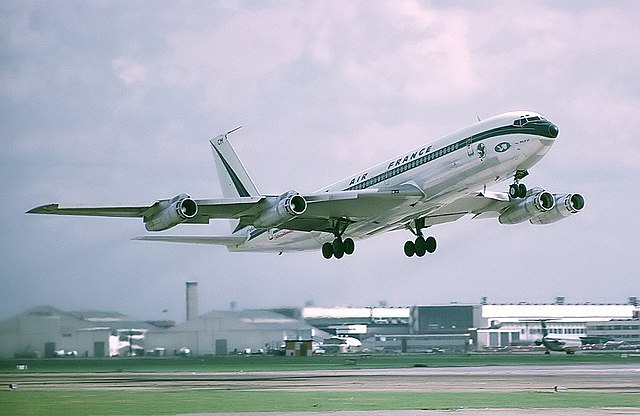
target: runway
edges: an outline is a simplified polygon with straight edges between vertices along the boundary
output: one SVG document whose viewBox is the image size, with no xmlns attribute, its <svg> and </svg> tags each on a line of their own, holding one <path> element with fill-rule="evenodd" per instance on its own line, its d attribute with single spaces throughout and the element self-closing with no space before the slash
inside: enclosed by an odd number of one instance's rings
<svg viewBox="0 0 640 416">
<path fill-rule="evenodd" d="M 482 391 L 495 392 L 518 391 L 551 391 L 557 386 L 575 391 L 586 392 L 612 392 L 640 394 L 640 365 L 614 365 L 509 366 L 426 368 L 293 371 L 243 372 L 196 372 L 144 373 L 36 373 L 0 374 L 0 384 L 18 383 L 20 388 L 41 390 L 88 389 L 139 389 L 143 390 L 184 389 L 238 390 L 335 391 L 446 391 L 459 392 Z"/>
<path fill-rule="evenodd" d="M 572 392 L 627 393 L 640 395 L 640 366 L 636 364 L 596 365 L 452 367 L 442 368 L 366 369 L 297 371 L 239 372 L 103 373 L 26 373 L 0 374 L 0 382 L 4 386 L 17 383 L 19 389 L 44 390 L 143 390 L 166 391 L 189 390 L 262 391 L 325 392 L 330 391 L 362 391 L 469 392 Z M 458 416 L 495 415 L 501 416 L 522 415 L 583 415 L 640 415 L 640 408 L 590 409 L 467 409 L 443 411 L 350 411 L 319 413 L 307 413 L 315 415 L 328 414 L 335 416 L 407 416 L 418 415 L 427 416 L 454 415 Z M 234 416 L 249 415 L 246 413 L 233 413 Z M 299 416 L 306 413 L 290 413 Z"/>
</svg>

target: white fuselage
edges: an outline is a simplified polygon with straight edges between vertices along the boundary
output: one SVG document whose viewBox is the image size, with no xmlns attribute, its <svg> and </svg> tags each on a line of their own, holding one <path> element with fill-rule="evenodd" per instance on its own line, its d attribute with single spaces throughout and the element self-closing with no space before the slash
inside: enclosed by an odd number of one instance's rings
<svg viewBox="0 0 640 416">
<path fill-rule="evenodd" d="M 577 338 L 558 338 L 549 336 L 545 336 L 542 341 L 545 348 L 552 351 L 574 351 L 580 349 L 582 345 L 581 339 Z"/>
<path fill-rule="evenodd" d="M 467 194 L 473 194 L 487 186 L 512 179 L 516 171 L 527 170 L 541 160 L 555 140 L 514 125 L 514 121 L 524 116 L 540 116 L 531 112 L 511 112 L 480 121 L 472 125 L 350 176 L 317 191 L 317 193 L 395 186 L 402 184 L 412 184 L 422 190 L 424 197 L 414 206 L 403 206 L 380 214 L 368 221 L 356 222 L 348 227 L 343 235 L 356 239 L 362 239 L 390 229 L 395 229 L 413 219 L 427 214 Z M 247 241 L 236 247 L 230 247 L 231 251 L 276 251 L 318 249 L 322 244 L 335 238 L 332 234 L 321 232 L 307 232 L 273 229 L 265 231 L 252 229 Z"/>
</svg>

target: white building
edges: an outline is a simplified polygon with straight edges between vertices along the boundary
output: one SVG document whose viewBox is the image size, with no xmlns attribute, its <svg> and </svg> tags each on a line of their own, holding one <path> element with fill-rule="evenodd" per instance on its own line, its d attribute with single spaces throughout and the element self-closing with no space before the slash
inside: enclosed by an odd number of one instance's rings
<svg viewBox="0 0 640 416">
<path fill-rule="evenodd" d="M 210 354 L 223 355 L 234 351 L 241 352 L 249 349 L 254 352 L 260 350 L 279 349 L 285 340 L 309 340 L 316 336 L 317 330 L 303 322 L 271 311 L 263 310 L 247 310 L 243 311 L 213 311 L 177 325 L 165 330 L 156 330 L 147 332 L 145 339 L 145 349 L 150 350 L 163 347 L 167 355 L 177 354 L 181 349 L 189 349 L 193 355 L 206 355 Z"/>
<path fill-rule="evenodd" d="M 541 321 L 545 321 L 549 333 L 568 338 L 577 338 L 584 337 L 587 333 L 587 326 L 589 322 L 606 321 L 613 319 L 628 319 L 633 317 L 634 312 L 637 308 L 633 305 L 587 304 L 514 304 L 509 305 L 482 305 L 481 314 L 484 327 L 477 330 L 477 348 L 494 347 L 504 347 L 510 345 L 529 344 L 542 338 L 542 326 Z"/>
<path fill-rule="evenodd" d="M 136 321 L 126 315 L 110 312 L 65 312 L 49 306 L 40 306 L 28 310 L 11 318 L 0 322 L 0 358 L 29 357 L 53 357 L 61 354 L 76 353 L 81 357 L 107 357 L 114 348 L 114 342 L 119 342 L 119 334 L 133 330 L 143 332 L 155 326 L 148 323 Z"/>
</svg>

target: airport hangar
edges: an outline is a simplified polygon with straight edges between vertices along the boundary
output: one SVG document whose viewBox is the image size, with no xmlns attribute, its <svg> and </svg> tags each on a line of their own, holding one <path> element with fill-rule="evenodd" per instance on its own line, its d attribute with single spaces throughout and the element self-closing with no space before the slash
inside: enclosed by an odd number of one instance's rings
<svg viewBox="0 0 640 416">
<path fill-rule="evenodd" d="M 198 316 L 177 325 L 171 321 L 142 321 L 114 312 L 65 312 L 47 305 L 30 309 L 0 323 L 0 358 L 48 358 L 68 356 L 93 357 L 140 355 L 197 355 L 222 354 L 249 349 L 256 351 L 272 348 L 279 349 L 285 340 L 311 339 L 315 337 L 320 340 L 331 337 L 301 321 L 268 310 L 214 311 Z"/>
<path fill-rule="evenodd" d="M 565 304 L 563 299 L 557 298 L 554 304 L 487 304 L 471 305 L 455 304 L 405 307 L 312 307 L 266 310 L 214 311 L 200 315 L 194 302 L 188 303 L 188 320 L 177 325 L 171 321 L 142 321 L 114 312 L 66 312 L 50 307 L 36 307 L 0 323 L 0 358 L 25 357 L 52 357 L 75 351 L 82 357 L 99 357 L 136 354 L 174 355 L 188 349 L 192 355 L 225 354 L 236 352 L 279 349 L 285 340 L 314 340 L 319 343 L 333 336 L 357 338 L 363 342 L 362 348 L 374 352 L 422 352 L 436 349 L 450 352 L 503 347 L 511 345 L 531 345 L 542 337 L 540 320 L 546 320 L 550 334 L 597 339 L 596 343 L 608 340 L 640 345 L 640 311 L 637 298 L 629 298 L 628 304 Z"/>
</svg>

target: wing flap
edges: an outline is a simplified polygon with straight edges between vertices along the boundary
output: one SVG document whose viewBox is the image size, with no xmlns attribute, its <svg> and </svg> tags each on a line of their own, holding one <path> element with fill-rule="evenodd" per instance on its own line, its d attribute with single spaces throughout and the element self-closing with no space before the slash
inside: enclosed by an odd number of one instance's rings
<svg viewBox="0 0 640 416">
<path fill-rule="evenodd" d="M 509 205 L 509 198 L 506 193 L 490 192 L 485 192 L 464 196 L 430 213 L 427 217 L 432 217 L 454 214 L 474 214 L 478 217 L 484 217 L 495 213 L 499 213 Z"/>
<path fill-rule="evenodd" d="M 314 194 L 309 196 L 304 195 L 308 202 L 308 207 L 306 212 L 298 218 L 305 219 L 315 219 L 322 218 L 326 219 L 337 218 L 349 219 L 355 221 L 374 218 L 385 212 L 404 206 L 408 206 L 416 203 L 426 196 L 415 184 L 404 184 L 396 187 L 370 189 L 355 191 L 344 191 L 329 193 Z"/>
<path fill-rule="evenodd" d="M 142 236 L 133 238 L 132 240 L 179 243 L 213 245 L 236 246 L 247 240 L 247 236 L 232 235 L 227 236 Z"/>
</svg>

